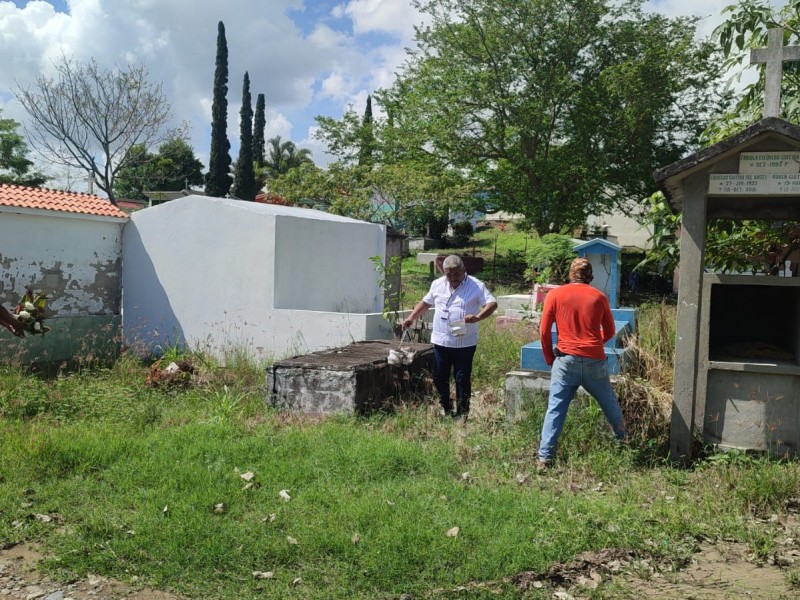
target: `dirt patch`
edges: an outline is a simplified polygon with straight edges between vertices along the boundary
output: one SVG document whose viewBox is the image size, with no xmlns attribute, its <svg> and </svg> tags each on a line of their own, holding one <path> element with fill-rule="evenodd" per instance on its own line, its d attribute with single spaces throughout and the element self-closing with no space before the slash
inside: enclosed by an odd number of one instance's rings
<svg viewBox="0 0 800 600">
<path fill-rule="evenodd" d="M 740 543 L 719 542 L 714 544 L 702 544 L 699 551 L 691 558 L 689 565 L 672 573 L 654 571 L 648 579 L 636 578 L 626 575 L 619 579 L 624 587 L 631 590 L 636 597 L 661 598 L 665 599 L 688 598 L 695 600 L 730 600 L 744 598 L 764 600 L 775 600 L 797 598 L 800 593 L 800 589 L 791 587 L 787 571 L 774 564 L 756 565 L 747 546 Z"/>
<path fill-rule="evenodd" d="M 38 570 L 38 563 L 43 558 L 36 545 L 30 544 L 20 544 L 0 551 L 0 598 L 18 600 L 117 600 L 121 599 L 134 600 L 183 600 L 179 596 L 145 588 L 136 588 L 115 580 L 91 575 L 68 584 L 55 581 L 47 577 Z"/>
<path fill-rule="evenodd" d="M 747 545 L 739 542 L 722 540 L 706 540 L 698 544 L 697 550 L 678 568 L 653 556 L 637 556 L 623 549 L 612 548 L 582 554 L 569 563 L 556 563 L 544 573 L 528 572 L 519 573 L 511 579 L 515 587 L 523 593 L 535 589 L 552 589 L 555 598 L 577 600 L 589 597 L 593 590 L 600 588 L 613 593 L 614 598 L 648 598 L 668 600 L 682 599 L 703 600 L 731 600 L 745 598 L 760 600 L 788 600 L 800 597 L 800 529 L 795 518 L 791 518 L 782 526 L 772 554 L 763 560 L 758 560 Z"/>
</svg>

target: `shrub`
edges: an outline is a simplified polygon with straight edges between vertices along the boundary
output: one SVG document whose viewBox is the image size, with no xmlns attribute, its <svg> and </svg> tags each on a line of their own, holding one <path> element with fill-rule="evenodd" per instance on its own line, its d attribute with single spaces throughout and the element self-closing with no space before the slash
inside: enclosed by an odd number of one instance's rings
<svg viewBox="0 0 800 600">
<path fill-rule="evenodd" d="M 567 280 L 570 263 L 576 256 L 572 239 L 566 235 L 558 234 L 547 234 L 534 241 L 528 252 L 528 265 L 531 271 L 530 277 L 537 283 L 563 284 Z"/>
<path fill-rule="evenodd" d="M 456 247 L 463 247 L 468 245 L 474 232 L 473 227 L 469 221 L 456 222 L 452 227 L 453 233 L 453 242 Z"/>
</svg>

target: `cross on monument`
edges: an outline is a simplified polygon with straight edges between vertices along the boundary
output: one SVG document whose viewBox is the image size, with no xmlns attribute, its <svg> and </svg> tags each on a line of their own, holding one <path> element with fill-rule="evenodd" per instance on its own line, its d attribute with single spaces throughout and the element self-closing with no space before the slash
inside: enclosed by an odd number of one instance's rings
<svg viewBox="0 0 800 600">
<path fill-rule="evenodd" d="M 800 46 L 783 46 L 783 28 L 773 28 L 768 30 L 768 44 L 766 49 L 751 49 L 750 64 L 765 63 L 766 67 L 764 117 L 779 117 L 780 108 L 782 70 L 782 62 L 787 61 L 800 61 Z"/>
</svg>

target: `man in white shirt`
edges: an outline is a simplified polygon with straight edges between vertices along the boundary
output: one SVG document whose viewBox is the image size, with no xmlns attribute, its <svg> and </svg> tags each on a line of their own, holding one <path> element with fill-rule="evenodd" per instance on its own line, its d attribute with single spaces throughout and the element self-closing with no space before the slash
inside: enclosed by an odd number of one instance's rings
<svg viewBox="0 0 800 600">
<path fill-rule="evenodd" d="M 444 276 L 433 281 L 428 292 L 403 322 L 403 330 L 408 328 L 431 307 L 435 308 L 431 341 L 434 346 L 434 382 L 445 414 L 466 418 L 470 405 L 472 364 L 478 338 L 478 322 L 490 316 L 497 308 L 496 300 L 483 283 L 475 277 L 468 276 L 462 260 L 459 256 L 449 255 L 443 262 Z M 453 402 L 450 396 L 450 378 L 451 370 L 455 381 L 456 393 L 456 406 L 453 414 Z"/>
</svg>

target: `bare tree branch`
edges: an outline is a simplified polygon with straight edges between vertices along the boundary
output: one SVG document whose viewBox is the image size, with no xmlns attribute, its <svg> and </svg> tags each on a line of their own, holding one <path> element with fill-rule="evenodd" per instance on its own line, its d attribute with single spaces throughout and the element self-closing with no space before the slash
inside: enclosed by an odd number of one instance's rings
<svg viewBox="0 0 800 600">
<path fill-rule="evenodd" d="M 93 58 L 85 63 L 63 56 L 55 63 L 56 77 L 39 76 L 28 88 L 18 88 L 16 96 L 31 118 L 25 129 L 32 146 L 44 156 L 62 165 L 88 171 L 98 188 L 105 192 L 112 203 L 118 204 L 114 192 L 114 181 L 118 172 L 127 166 L 133 155 L 129 151 L 135 145 L 152 148 L 167 140 L 185 137 L 186 125 L 173 129 L 167 128 L 172 114 L 160 83 L 149 83 L 147 69 L 141 64 L 102 70 Z"/>
</svg>

